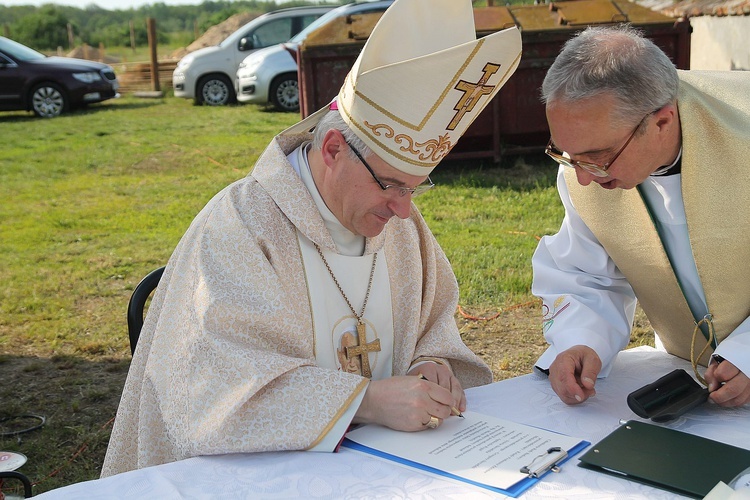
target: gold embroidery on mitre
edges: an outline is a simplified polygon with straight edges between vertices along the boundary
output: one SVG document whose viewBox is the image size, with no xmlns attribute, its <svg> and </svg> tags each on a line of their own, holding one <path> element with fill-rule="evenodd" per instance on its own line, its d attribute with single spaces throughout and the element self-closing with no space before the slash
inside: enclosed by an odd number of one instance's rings
<svg viewBox="0 0 750 500">
<path fill-rule="evenodd" d="M 481 97 L 492 94 L 497 86 L 495 85 L 485 85 L 491 76 L 495 74 L 500 69 L 500 65 L 488 62 L 483 69 L 483 76 L 475 83 L 464 80 L 460 80 L 453 88 L 464 93 L 453 108 L 457 113 L 445 129 L 454 131 L 458 124 L 467 113 L 471 113 L 479 101 Z"/>
<path fill-rule="evenodd" d="M 416 145 L 430 151 L 432 151 L 431 155 L 423 156 L 425 155 L 420 155 L 420 159 L 427 159 L 431 157 L 434 161 L 438 162 L 449 153 L 453 146 L 451 143 L 449 134 L 441 135 L 437 140 L 433 139 Z"/>
<path fill-rule="evenodd" d="M 383 136 L 387 138 L 393 138 L 394 142 L 399 145 L 399 149 L 404 152 L 410 153 L 422 161 L 431 161 L 437 163 L 450 152 L 452 145 L 448 134 L 443 135 L 436 139 L 432 139 L 418 144 L 412 137 L 407 134 L 400 134 L 396 135 L 394 129 L 388 125 L 384 124 L 373 125 L 365 121 L 364 123 L 372 132 L 374 136 Z"/>
<path fill-rule="evenodd" d="M 358 90 L 351 73 L 348 73 L 341 91 L 341 96 L 339 110 L 343 110 L 352 120 L 351 114 L 345 108 L 347 94 L 347 90 L 350 86 L 356 98 L 357 97 L 377 111 L 396 123 L 415 131 L 421 131 L 429 121 L 434 114 L 460 79 L 461 75 L 465 72 L 484 43 L 484 40 L 479 40 L 466 59 L 464 63 L 460 66 L 434 103 L 418 124 L 412 123 L 401 118 L 378 104 L 372 99 Z M 520 58 L 520 53 L 517 58 Z"/>
</svg>

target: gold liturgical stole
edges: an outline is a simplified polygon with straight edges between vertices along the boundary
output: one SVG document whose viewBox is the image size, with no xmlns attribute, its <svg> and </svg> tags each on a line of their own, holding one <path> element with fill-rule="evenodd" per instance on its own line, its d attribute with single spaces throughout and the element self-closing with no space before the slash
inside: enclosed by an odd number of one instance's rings
<svg viewBox="0 0 750 500">
<path fill-rule="evenodd" d="M 689 236 L 696 265 L 718 340 L 722 340 L 750 315 L 750 180 L 750 98 L 750 75 L 740 72 L 680 71 L 680 89 L 678 101 L 682 132 L 682 190 Z M 574 206 L 632 286 L 640 304 L 668 352 L 689 360 L 692 334 L 695 322 L 647 208 L 638 190 L 605 190 L 594 182 L 585 188 L 578 183 L 573 169 L 566 169 L 565 178 Z M 703 348 L 706 339 L 701 336 L 696 341 L 696 355 Z M 699 362 L 706 365 L 713 350 L 709 349 Z"/>
</svg>

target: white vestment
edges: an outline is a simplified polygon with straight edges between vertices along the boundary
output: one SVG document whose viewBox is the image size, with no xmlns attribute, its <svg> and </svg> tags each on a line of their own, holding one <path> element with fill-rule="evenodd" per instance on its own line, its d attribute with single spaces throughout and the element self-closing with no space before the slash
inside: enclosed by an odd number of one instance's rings
<svg viewBox="0 0 750 500">
<path fill-rule="evenodd" d="M 246 452 L 314 449 L 323 441 L 339 440 L 369 380 L 361 376 L 318 364 L 317 335 L 335 330 L 331 324 L 321 328 L 314 316 L 320 288 L 305 279 L 319 271 L 306 273 L 305 264 L 316 256 L 301 250 L 301 240 L 317 243 L 338 269 L 341 258 L 313 198 L 285 156 L 311 136 L 278 136 L 268 147 L 249 176 L 225 188 L 210 201 L 193 222 L 170 259 L 148 313 L 129 372 L 102 471 L 102 476 L 200 455 Z M 368 274 L 374 252 L 379 255 L 372 289 L 387 287 L 391 297 L 391 325 L 368 318 L 380 337 L 392 336 L 392 353 L 370 355 L 377 375 L 404 375 L 416 364 L 431 359 L 448 365 L 466 388 L 492 382 L 491 370 L 462 343 L 454 318 L 459 292 L 450 265 L 414 204 L 409 219 L 392 218 L 380 235 L 366 240 L 362 259 Z M 353 290 L 347 278 L 346 285 L 354 307 L 359 309 L 365 289 Z M 332 294 L 328 280 L 324 299 L 341 301 L 340 295 Z M 384 366 L 381 356 L 391 356 L 390 366 Z M 346 309 L 333 320 L 346 317 Z"/>
</svg>

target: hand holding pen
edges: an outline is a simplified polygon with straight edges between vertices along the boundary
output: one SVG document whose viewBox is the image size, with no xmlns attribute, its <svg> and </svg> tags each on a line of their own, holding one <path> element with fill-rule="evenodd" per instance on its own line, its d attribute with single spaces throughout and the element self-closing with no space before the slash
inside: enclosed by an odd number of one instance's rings
<svg viewBox="0 0 750 500">
<path fill-rule="evenodd" d="M 442 421 L 465 409 L 466 403 L 464 393 L 458 382 L 447 367 L 442 366 L 436 371 L 430 362 L 413 369 L 407 376 L 395 376 L 377 380 L 371 380 L 367 385 L 364 396 L 352 420 L 352 424 L 378 424 L 397 430 L 410 432 L 421 431 L 438 427 Z M 446 383 L 450 388 L 446 388 Z"/>
<path fill-rule="evenodd" d="M 424 363 L 413 369 L 412 374 L 416 374 L 418 378 L 427 382 L 433 383 L 449 391 L 453 398 L 453 404 L 449 405 L 451 415 L 463 418 L 462 412 L 466 407 L 466 397 L 460 383 L 447 366 L 437 363 L 429 362 Z M 436 417 L 432 416 L 429 421 L 423 424 L 430 428 L 434 428 L 438 426 L 441 421 Z"/>
<path fill-rule="evenodd" d="M 456 406 L 451 406 L 451 415 L 456 416 L 460 416 L 458 417 L 464 418 L 462 413 L 460 412 Z M 420 372 L 420 373 L 416 376 L 422 380 L 430 380 Z M 434 418 L 436 417 L 431 417 Z"/>
<path fill-rule="evenodd" d="M 720 406 L 731 407 L 735 407 L 743 405 L 750 402 L 750 380 L 746 374 L 739 370 L 735 365 L 719 356 L 714 356 L 715 361 L 711 362 L 704 375 L 709 387 L 710 394 L 709 399 Z"/>
</svg>

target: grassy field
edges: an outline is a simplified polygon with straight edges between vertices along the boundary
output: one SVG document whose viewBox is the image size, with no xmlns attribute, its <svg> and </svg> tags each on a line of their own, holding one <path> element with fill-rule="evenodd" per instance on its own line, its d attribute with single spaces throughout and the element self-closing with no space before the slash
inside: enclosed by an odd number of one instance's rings
<svg viewBox="0 0 750 500">
<path fill-rule="evenodd" d="M 0 450 L 23 452 L 30 460 L 19 470 L 34 480 L 36 493 L 98 476 L 130 359 L 124 312 L 132 289 L 147 272 L 164 264 L 197 211 L 221 188 L 246 174 L 274 134 L 298 120 L 297 115 L 276 113 L 255 106 L 196 107 L 189 101 L 175 98 L 144 100 L 127 97 L 50 120 L 39 120 L 26 113 L 0 114 L 4 146 L 0 150 L 0 378 Z M 562 213 L 554 188 L 555 165 L 543 158 L 506 158 L 500 166 L 481 162 L 444 164 L 432 176 L 438 188 L 418 199 L 418 204 L 454 266 L 461 288 L 461 307 L 470 312 L 510 310 L 524 304 L 537 304 L 529 293 L 531 274 L 529 260 L 540 235 L 556 232 Z M 503 377 L 525 372 L 532 354 L 527 345 L 543 346 L 537 306 L 522 313 L 526 333 L 517 336 L 515 327 L 463 321 L 462 331 L 489 363 L 503 338 L 496 330 L 520 343 L 499 357 L 525 359 L 518 365 L 502 362 Z M 40 429 L 20 434 L 12 433 L 36 421 L 17 417 L 30 414 L 44 416 L 47 424 Z"/>
</svg>

